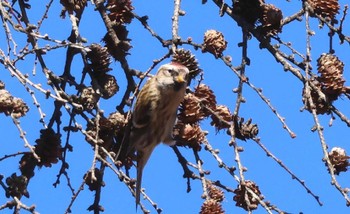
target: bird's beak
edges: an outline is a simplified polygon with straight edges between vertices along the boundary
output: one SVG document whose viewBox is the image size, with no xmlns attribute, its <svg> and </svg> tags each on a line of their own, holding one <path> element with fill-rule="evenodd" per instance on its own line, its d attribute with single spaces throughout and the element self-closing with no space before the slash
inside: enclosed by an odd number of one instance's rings
<svg viewBox="0 0 350 214">
<path fill-rule="evenodd" d="M 185 78 L 183 77 L 185 76 L 180 75 L 176 77 L 178 78 L 175 79 L 176 82 L 181 84 L 186 82 Z"/>
</svg>

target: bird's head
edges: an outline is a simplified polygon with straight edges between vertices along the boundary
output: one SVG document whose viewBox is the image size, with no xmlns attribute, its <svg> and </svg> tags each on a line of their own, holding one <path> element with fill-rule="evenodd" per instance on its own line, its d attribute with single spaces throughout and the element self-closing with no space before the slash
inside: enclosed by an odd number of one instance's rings
<svg viewBox="0 0 350 214">
<path fill-rule="evenodd" d="M 189 72 L 188 68 L 178 63 L 177 63 L 171 62 L 173 63 L 166 64 L 160 67 L 156 75 L 157 80 L 161 85 L 168 86 L 174 86 L 174 90 L 178 90 L 183 87 L 186 87 L 188 80 L 189 76 Z"/>
</svg>

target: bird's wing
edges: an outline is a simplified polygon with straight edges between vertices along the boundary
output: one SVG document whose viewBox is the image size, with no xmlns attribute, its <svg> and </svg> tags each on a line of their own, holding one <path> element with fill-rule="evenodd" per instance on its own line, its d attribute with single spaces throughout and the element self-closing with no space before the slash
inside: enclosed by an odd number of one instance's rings
<svg viewBox="0 0 350 214">
<path fill-rule="evenodd" d="M 148 125 L 150 121 L 152 112 L 152 100 L 147 97 L 147 96 L 149 95 L 143 94 L 148 92 L 146 92 L 141 90 L 139 97 L 146 97 L 148 98 L 146 99 L 141 99 L 143 100 L 138 99 L 134 109 L 132 119 L 132 123 L 135 128 L 142 128 Z"/>
</svg>

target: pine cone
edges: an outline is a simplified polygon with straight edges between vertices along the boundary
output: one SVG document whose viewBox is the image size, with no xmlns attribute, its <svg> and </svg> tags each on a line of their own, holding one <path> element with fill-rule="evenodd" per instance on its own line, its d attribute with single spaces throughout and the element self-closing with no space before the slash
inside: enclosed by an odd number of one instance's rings
<svg viewBox="0 0 350 214">
<path fill-rule="evenodd" d="M 111 70 L 111 68 L 109 68 L 110 64 L 110 56 L 106 47 L 102 47 L 101 45 L 97 44 L 93 43 L 95 44 L 92 44 L 88 47 L 92 50 L 87 53 L 87 58 L 90 60 L 91 64 L 91 68 L 93 71 L 95 75 L 103 74 Z"/>
<path fill-rule="evenodd" d="M 13 97 L 8 91 L 4 89 L 0 89 L 0 113 L 5 113 L 6 116 L 11 115 L 16 118 L 18 118 L 24 116 L 29 110 L 28 106 L 24 102 L 22 99 Z"/>
<path fill-rule="evenodd" d="M 99 169 L 97 168 L 95 168 L 94 171 L 95 179 L 92 178 L 92 172 L 90 171 L 83 176 L 84 180 L 85 178 L 85 183 L 89 188 L 90 191 L 95 191 L 99 189 L 101 187 L 105 186 L 105 184 L 103 180 L 103 176 Z"/>
<path fill-rule="evenodd" d="M 107 10 L 111 11 L 110 12 L 108 16 L 112 22 L 117 22 L 114 24 L 118 25 L 127 23 L 127 24 L 131 23 L 131 22 L 133 18 L 132 10 L 134 10 L 131 0 L 108 0 L 107 5 Z"/>
<path fill-rule="evenodd" d="M 104 74 L 96 77 L 98 83 L 101 89 L 101 94 L 103 99 L 108 99 L 115 95 L 119 90 L 119 86 L 117 83 L 117 81 L 114 76 L 108 74 Z"/>
<path fill-rule="evenodd" d="M 6 193 L 6 196 L 7 198 L 12 197 L 16 197 L 20 200 L 22 196 L 29 198 L 29 193 L 27 190 L 28 180 L 25 176 L 19 175 L 21 176 L 17 176 L 14 172 L 11 176 L 6 178 L 6 184 L 8 185 Z"/>
<path fill-rule="evenodd" d="M 222 202 L 224 199 L 224 194 L 222 190 L 215 186 L 211 184 L 209 184 L 208 187 L 208 194 L 210 198 L 218 202 Z"/>
<path fill-rule="evenodd" d="M 19 168 L 21 172 L 21 174 L 27 178 L 28 180 L 34 176 L 34 170 L 37 165 L 37 160 L 33 155 L 32 153 L 27 153 L 23 155 L 19 163 L 20 164 Z"/>
<path fill-rule="evenodd" d="M 183 123 L 187 123 L 191 124 L 196 123 L 204 118 L 204 112 L 203 112 L 200 104 L 196 99 L 196 98 L 193 94 L 189 93 L 190 94 L 186 94 L 180 106 L 180 112 L 178 116 L 178 119 L 182 121 Z"/>
<path fill-rule="evenodd" d="M 233 1 L 233 12 L 238 15 L 244 18 L 248 23 L 253 24 L 261 17 L 263 11 L 262 6 L 264 4 L 264 0 L 237 0 Z"/>
<path fill-rule="evenodd" d="M 205 52 L 209 52 L 211 53 L 217 58 L 221 57 L 223 55 L 223 51 L 226 49 L 227 45 L 227 40 L 226 42 L 223 35 L 221 32 L 214 30 L 209 30 L 205 32 L 203 46 L 202 51 Z"/>
<path fill-rule="evenodd" d="M 115 134 L 115 127 L 113 123 L 108 119 L 104 117 L 101 116 L 99 119 L 98 127 L 98 139 L 97 143 L 99 143 L 99 145 L 104 147 L 109 152 L 113 144 L 113 138 Z M 86 136 L 84 139 L 94 147 L 97 133 L 97 123 L 96 118 L 92 119 L 93 123 L 88 123 L 86 130 L 87 134 L 91 137 Z"/>
<path fill-rule="evenodd" d="M 179 63 L 185 66 L 189 69 L 190 73 L 190 77 L 193 78 L 197 75 L 202 71 L 199 67 L 198 63 L 195 57 L 189 50 L 181 49 L 177 49 L 175 53 L 174 52 L 172 61 L 175 62 Z"/>
<path fill-rule="evenodd" d="M 83 89 L 81 93 L 78 102 L 83 105 L 84 109 L 90 111 L 94 109 L 99 99 L 99 97 L 98 95 L 92 87 L 87 87 Z"/>
<path fill-rule="evenodd" d="M 326 95 L 326 100 L 321 99 L 316 91 L 311 88 L 310 87 L 311 92 L 310 95 L 314 105 L 315 105 L 316 114 L 329 114 L 330 112 L 330 107 L 331 103 L 335 100 L 330 99 L 333 98 Z M 302 96 L 302 100 L 305 106 L 304 108 L 310 112 L 312 112 L 311 104 L 310 103 L 307 97 L 306 90 L 305 86 L 303 89 Z M 314 80 L 311 80 L 317 88 L 321 91 L 321 85 L 317 80 L 313 79 Z"/>
<path fill-rule="evenodd" d="M 73 11 L 77 13 L 81 11 L 83 8 L 87 6 L 87 0 L 60 0 L 60 2 L 64 7 L 61 13 L 61 16 L 64 17 L 64 14 L 67 10 L 71 15 L 73 12 Z"/>
<path fill-rule="evenodd" d="M 343 149 L 338 147 L 334 147 L 328 154 L 330 161 L 333 166 L 335 171 L 333 172 L 337 175 L 339 175 L 340 172 L 345 172 L 347 171 L 347 167 L 350 165 L 348 160 L 350 157 L 346 155 L 346 151 Z"/>
<path fill-rule="evenodd" d="M 212 199 L 211 199 L 204 201 L 204 202 L 201 207 L 200 214 L 223 214 L 225 213 L 220 203 Z"/>
<path fill-rule="evenodd" d="M 116 47 L 113 39 L 107 32 L 102 40 L 103 40 L 109 52 L 113 57 L 114 59 L 118 61 L 122 61 L 129 53 L 128 52 L 132 47 L 130 43 L 131 40 L 128 37 L 128 31 L 125 26 L 121 25 L 114 25 L 113 28 L 119 40 L 119 42 Z"/>
<path fill-rule="evenodd" d="M 41 161 L 36 164 L 40 167 L 44 166 L 47 167 L 51 167 L 53 163 L 54 164 L 57 163 L 59 159 L 63 159 L 62 158 L 61 135 L 54 132 L 53 129 L 49 128 L 48 129 L 44 129 L 40 130 L 40 138 L 35 141 L 36 143 L 34 151 L 39 156 Z"/>
<path fill-rule="evenodd" d="M 13 99 L 14 99 L 12 95 L 7 90 L 3 89 L 1 89 L 0 92 L 0 112 L 5 114 L 8 115 L 12 112 L 13 104 Z"/>
<path fill-rule="evenodd" d="M 216 96 L 215 96 L 213 91 L 208 86 L 204 84 L 200 84 L 199 86 L 195 88 L 195 90 L 194 95 L 201 100 L 201 103 L 206 107 L 214 111 L 215 111 L 216 107 Z M 212 113 L 205 108 L 203 108 L 204 115 L 207 117 L 208 116 Z"/>
<path fill-rule="evenodd" d="M 275 35 L 282 31 L 281 25 L 283 17 L 282 12 L 279 8 L 276 7 L 272 4 L 264 4 L 262 8 L 263 8 L 263 11 L 262 16 L 260 19 L 262 26 L 263 33 L 267 35 L 265 36 L 270 36 Z"/>
<path fill-rule="evenodd" d="M 235 126 L 235 135 L 237 138 L 246 141 L 244 140 L 255 138 L 259 131 L 257 124 L 252 124 L 252 119 L 250 118 L 245 124 L 244 122 L 244 118 L 234 118 Z"/>
<path fill-rule="evenodd" d="M 251 193 L 247 191 L 247 187 L 248 188 L 255 193 L 255 195 L 259 197 L 262 201 L 263 200 L 263 196 L 262 196 L 258 186 L 253 182 L 248 180 L 246 180 L 245 183 L 245 185 L 238 185 L 237 189 L 234 190 L 235 195 L 236 194 L 233 198 L 234 201 L 236 201 L 236 206 L 241 207 L 247 211 L 251 211 L 257 209 L 259 202 L 257 199 L 255 199 Z M 247 203 L 246 198 L 246 194 L 249 201 L 249 203 Z"/>
<path fill-rule="evenodd" d="M 125 115 L 122 114 L 118 112 L 114 112 L 109 115 L 108 119 L 111 124 L 113 124 L 113 129 L 115 130 L 119 130 L 124 127 L 125 127 L 126 123 L 126 119 Z"/>
<path fill-rule="evenodd" d="M 329 18 L 332 20 L 334 20 L 335 16 L 339 13 L 340 6 L 339 5 L 338 0 L 306 0 L 313 9 L 315 11 L 313 12 L 323 17 L 324 18 Z"/>
<path fill-rule="evenodd" d="M 198 124 L 185 124 L 180 121 L 175 125 L 173 132 L 174 138 L 176 141 L 178 146 L 187 146 L 194 149 L 194 150 L 199 151 L 201 150 L 201 144 L 205 137 L 205 136 Z"/>
<path fill-rule="evenodd" d="M 29 108 L 23 100 L 19 98 L 14 98 L 13 101 L 14 106 L 13 104 L 13 106 L 11 115 L 16 118 L 18 118 L 24 116 L 29 110 Z"/>
<path fill-rule="evenodd" d="M 321 84 L 321 88 L 324 93 L 328 96 L 330 96 L 332 100 L 336 100 L 339 95 L 344 92 L 345 89 L 344 86 L 345 79 L 344 81 L 343 75 L 344 63 L 338 59 L 339 58 L 334 55 L 330 54 L 322 54 L 317 61 L 318 69 L 320 76 L 318 80 Z"/>
<path fill-rule="evenodd" d="M 217 131 L 222 130 L 220 129 L 225 129 L 230 127 L 230 122 L 232 122 L 232 115 L 227 107 L 223 105 L 218 105 L 215 110 L 215 114 L 211 115 L 212 122 L 210 123 L 211 125 L 216 127 Z"/>
</svg>

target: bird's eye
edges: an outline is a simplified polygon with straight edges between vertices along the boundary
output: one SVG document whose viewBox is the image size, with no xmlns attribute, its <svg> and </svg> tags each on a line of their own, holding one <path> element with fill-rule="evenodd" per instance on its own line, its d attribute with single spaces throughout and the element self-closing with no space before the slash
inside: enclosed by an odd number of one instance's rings
<svg viewBox="0 0 350 214">
<path fill-rule="evenodd" d="M 168 75 L 173 76 L 175 76 L 177 73 L 177 71 L 173 69 L 168 69 L 167 71 Z"/>
</svg>

